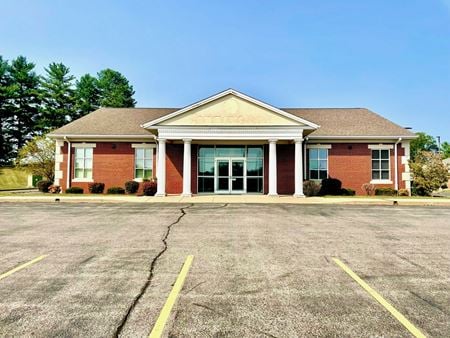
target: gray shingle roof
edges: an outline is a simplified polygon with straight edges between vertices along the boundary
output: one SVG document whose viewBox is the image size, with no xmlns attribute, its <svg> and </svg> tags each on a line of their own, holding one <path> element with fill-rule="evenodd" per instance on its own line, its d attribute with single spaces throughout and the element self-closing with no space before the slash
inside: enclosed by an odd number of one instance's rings
<svg viewBox="0 0 450 338">
<path fill-rule="evenodd" d="M 320 127 L 310 135 L 315 137 L 322 136 L 393 136 L 415 137 L 415 134 L 377 114 L 365 108 L 281 108 L 285 111 L 320 125 Z"/>
<path fill-rule="evenodd" d="M 285 111 L 321 126 L 310 136 L 338 136 L 342 137 L 349 136 L 395 136 L 414 137 L 413 133 L 367 109 L 359 108 L 281 108 Z M 139 126 L 143 124 L 178 110 L 180 108 L 101 108 L 50 133 L 54 136 L 75 135 L 95 135 L 106 136 L 110 135 L 133 136 L 140 136 L 149 135 L 149 131 Z"/>
</svg>

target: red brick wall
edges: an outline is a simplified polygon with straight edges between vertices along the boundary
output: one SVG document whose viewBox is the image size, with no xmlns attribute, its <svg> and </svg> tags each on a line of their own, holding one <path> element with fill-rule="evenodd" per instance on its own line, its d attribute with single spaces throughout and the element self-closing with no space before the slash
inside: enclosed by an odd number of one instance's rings
<svg viewBox="0 0 450 338">
<path fill-rule="evenodd" d="M 369 183 L 371 180 L 371 149 L 369 149 L 367 143 L 334 143 L 329 151 L 328 156 L 329 176 L 341 180 L 343 187 L 354 189 L 358 195 L 365 194 L 361 187 L 364 183 Z M 375 187 L 390 187 L 394 188 L 395 174 L 394 149 L 390 149 L 390 167 L 392 184 L 376 184 Z M 400 189 L 405 187 L 404 183 L 401 179 L 401 173 L 405 169 L 401 162 L 401 158 L 404 154 L 404 149 L 398 143 L 398 151 L 399 187 Z"/>
<path fill-rule="evenodd" d="M 277 172 L 278 194 L 289 195 L 294 194 L 295 188 L 295 179 L 294 175 L 295 165 L 295 153 L 293 144 L 277 144 Z"/>
<path fill-rule="evenodd" d="M 167 143 L 166 146 L 166 194 L 182 194 L 183 180 L 182 176 L 183 170 L 183 160 L 184 144 L 173 144 Z"/>
<path fill-rule="evenodd" d="M 117 186 L 124 187 L 125 182 L 134 179 L 134 163 L 135 149 L 127 142 L 92 142 L 97 145 L 93 150 L 93 181 L 105 183 L 105 192 L 110 187 Z M 66 189 L 67 175 L 67 142 L 61 149 L 63 156 L 63 161 L 61 164 L 61 169 L 63 172 L 63 178 L 59 181 L 64 191 Z M 85 193 L 88 193 L 88 182 L 73 182 L 74 158 L 74 148 L 71 149 L 71 171 L 70 178 L 72 187 L 82 187 Z M 155 173 L 155 151 L 153 151 L 153 169 Z"/>
</svg>

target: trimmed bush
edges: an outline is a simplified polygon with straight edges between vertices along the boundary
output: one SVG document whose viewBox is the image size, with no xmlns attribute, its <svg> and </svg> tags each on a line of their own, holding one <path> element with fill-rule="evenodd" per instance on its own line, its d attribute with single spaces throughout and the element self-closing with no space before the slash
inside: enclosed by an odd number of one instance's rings
<svg viewBox="0 0 450 338">
<path fill-rule="evenodd" d="M 356 194 L 355 190 L 348 188 L 342 188 L 341 191 L 341 195 L 346 196 L 354 196 Z"/>
<path fill-rule="evenodd" d="M 49 187 L 54 183 L 48 180 L 40 180 L 42 181 L 38 181 L 36 185 L 37 186 L 39 191 L 42 192 L 47 193 L 49 189 Z"/>
<path fill-rule="evenodd" d="M 121 187 L 110 187 L 109 189 L 108 187 L 107 194 L 125 194 L 125 189 Z"/>
<path fill-rule="evenodd" d="M 139 183 L 135 181 L 127 181 L 125 184 L 125 189 L 126 193 L 131 194 L 136 194 L 139 188 Z"/>
<path fill-rule="evenodd" d="M 143 183 L 143 194 L 146 196 L 153 196 L 156 194 L 157 188 L 157 182 L 153 180 L 154 181 L 148 181 Z"/>
<path fill-rule="evenodd" d="M 397 194 L 397 190 L 394 189 L 389 187 L 385 187 L 387 188 L 379 188 L 375 189 L 375 195 L 380 196 L 396 196 Z"/>
<path fill-rule="evenodd" d="M 92 182 L 94 183 L 89 183 L 88 186 L 89 192 L 93 194 L 102 194 L 104 190 L 106 184 L 98 182 Z"/>
<path fill-rule="evenodd" d="M 61 187 L 58 185 L 52 185 L 48 188 L 48 192 L 50 193 L 57 194 L 55 193 L 60 193 L 61 191 Z"/>
<path fill-rule="evenodd" d="M 342 182 L 338 179 L 333 178 L 329 177 L 331 178 L 323 179 L 322 181 L 319 193 L 320 196 L 329 195 L 339 195 L 341 194 Z"/>
<path fill-rule="evenodd" d="M 401 196 L 409 196 L 409 191 L 406 189 L 401 189 L 398 191 L 398 195 Z"/>
<path fill-rule="evenodd" d="M 303 189 L 304 195 L 309 197 L 313 196 L 317 196 L 320 190 L 320 185 L 314 181 L 312 181 L 308 180 L 303 183 Z"/>
<path fill-rule="evenodd" d="M 84 192 L 83 188 L 79 187 L 73 187 L 66 189 L 65 193 L 70 194 L 83 194 Z"/>
</svg>

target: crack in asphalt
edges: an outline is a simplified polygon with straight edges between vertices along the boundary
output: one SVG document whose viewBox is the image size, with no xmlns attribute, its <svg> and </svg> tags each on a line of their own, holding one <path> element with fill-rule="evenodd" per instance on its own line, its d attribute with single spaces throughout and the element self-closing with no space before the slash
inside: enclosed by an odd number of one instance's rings
<svg viewBox="0 0 450 338">
<path fill-rule="evenodd" d="M 175 224 L 179 223 L 182 218 L 187 214 L 185 210 L 193 206 L 192 202 L 189 206 L 183 207 L 179 209 L 181 213 L 177 219 L 172 223 L 167 226 L 166 231 L 163 238 L 162 237 L 163 246 L 162 250 L 153 258 L 151 262 L 147 279 L 137 295 L 136 295 L 124 316 L 117 327 L 113 337 L 119 337 L 123 330 L 125 325 L 134 309 L 139 301 L 145 293 L 150 285 L 153 278 L 154 273 L 154 269 L 156 265 L 159 258 L 165 253 L 168 248 L 167 240 L 170 233 L 171 229 Z"/>
</svg>

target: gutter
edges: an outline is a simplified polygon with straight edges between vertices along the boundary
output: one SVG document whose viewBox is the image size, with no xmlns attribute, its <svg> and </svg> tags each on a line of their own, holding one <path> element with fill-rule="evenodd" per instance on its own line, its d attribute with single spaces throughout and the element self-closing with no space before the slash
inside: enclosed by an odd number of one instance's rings
<svg viewBox="0 0 450 338">
<path fill-rule="evenodd" d="M 67 136 L 63 136 L 64 140 L 68 143 L 67 168 L 66 188 L 66 189 L 70 188 L 71 180 L 70 182 L 71 172 L 71 143 Z"/>
<path fill-rule="evenodd" d="M 395 161 L 394 163 L 395 167 L 394 172 L 395 170 L 395 190 L 397 190 L 397 192 L 399 187 L 398 180 L 399 182 L 398 177 L 398 153 L 397 146 L 402 140 L 402 138 L 400 136 L 399 139 L 395 142 L 394 147 L 394 155 Z"/>
</svg>

